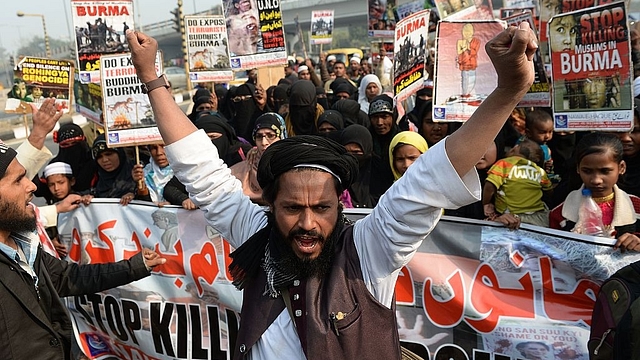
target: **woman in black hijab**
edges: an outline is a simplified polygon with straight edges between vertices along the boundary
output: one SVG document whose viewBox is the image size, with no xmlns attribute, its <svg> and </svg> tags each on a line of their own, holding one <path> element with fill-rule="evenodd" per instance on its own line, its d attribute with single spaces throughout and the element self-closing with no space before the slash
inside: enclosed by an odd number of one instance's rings
<svg viewBox="0 0 640 360">
<path fill-rule="evenodd" d="M 244 83 L 236 88 L 234 95 L 230 100 L 234 111 L 234 115 L 229 122 L 235 130 L 235 133 L 239 136 L 247 140 L 251 140 L 251 135 L 256 118 L 268 110 L 266 103 L 262 105 L 265 110 L 261 108 L 256 99 L 257 92 L 255 86 L 249 83 Z"/>
<path fill-rule="evenodd" d="M 332 133 L 340 131 L 344 129 L 344 122 L 343 117 L 339 111 L 333 110 L 327 110 L 319 116 L 317 123 L 318 128 L 318 132 L 322 134 Z"/>
<path fill-rule="evenodd" d="M 349 99 L 343 99 L 336 102 L 330 109 L 338 111 L 342 114 L 344 121 L 345 127 L 349 127 L 350 125 L 357 124 L 367 127 L 369 127 L 370 123 L 368 115 L 362 111 L 360 105 L 357 101 Z"/>
<path fill-rule="evenodd" d="M 100 198 L 122 198 L 124 195 L 135 192 L 136 185 L 132 177 L 132 172 L 133 166 L 126 156 L 122 148 L 108 148 L 104 134 L 100 134 L 95 140 L 92 147 L 92 154 L 97 166 L 97 181 L 95 185 L 91 190 L 91 195 Z"/>
<path fill-rule="evenodd" d="M 317 102 L 316 95 L 316 89 L 312 82 L 308 80 L 301 80 L 296 82 L 290 87 L 289 112 L 285 119 L 287 130 L 290 137 L 297 135 L 313 135 L 317 134 L 317 120 L 324 110 Z"/>
<path fill-rule="evenodd" d="M 355 124 L 344 129 L 341 134 L 339 142 L 358 160 L 359 172 L 357 177 L 348 189 L 353 206 L 357 207 L 373 208 L 377 203 L 370 193 L 369 187 L 371 176 L 371 162 L 373 151 L 373 141 L 370 132 L 366 127 Z"/>
<path fill-rule="evenodd" d="M 72 187 L 75 192 L 85 192 L 90 189 L 97 170 L 97 165 L 92 157 L 91 150 L 81 127 L 73 123 L 69 123 L 60 126 L 59 130 L 54 133 L 54 142 L 58 143 L 59 148 L 58 153 L 49 163 L 62 162 L 70 165 L 75 179 L 75 183 Z M 44 197 L 48 200 L 52 198 L 49 190 L 46 184 L 46 180 L 43 182 L 38 179 L 34 179 L 34 183 L 38 184 L 38 190 L 33 194 L 36 196 Z"/>
</svg>

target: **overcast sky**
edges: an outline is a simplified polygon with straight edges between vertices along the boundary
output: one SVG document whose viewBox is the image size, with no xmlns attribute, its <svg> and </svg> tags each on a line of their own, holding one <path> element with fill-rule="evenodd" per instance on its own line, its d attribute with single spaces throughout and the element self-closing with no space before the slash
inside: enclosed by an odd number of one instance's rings
<svg viewBox="0 0 640 360">
<path fill-rule="evenodd" d="M 16 12 L 21 11 L 27 14 L 41 14 L 45 16 L 47 31 L 51 38 L 60 38 L 69 39 L 71 30 L 71 6 L 69 0 L 32 0 L 26 1 L 2 0 L 0 16 L 0 45 L 12 53 L 22 46 L 22 43 L 27 43 L 33 36 L 43 36 L 42 23 L 40 17 L 17 17 Z M 173 16 L 169 13 L 177 6 L 177 0 L 134 0 L 135 21 L 145 25 L 159 21 L 168 20 Z M 183 7 L 185 14 L 194 13 L 194 6 L 196 11 L 203 11 L 221 2 L 219 0 L 183 0 Z"/>
</svg>

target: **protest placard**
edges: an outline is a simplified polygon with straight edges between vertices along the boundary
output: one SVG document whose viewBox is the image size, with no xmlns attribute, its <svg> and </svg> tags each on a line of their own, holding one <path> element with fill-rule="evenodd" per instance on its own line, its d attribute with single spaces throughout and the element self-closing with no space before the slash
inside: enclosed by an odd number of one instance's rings
<svg viewBox="0 0 640 360">
<path fill-rule="evenodd" d="M 101 56 L 101 81 L 102 87 L 104 127 L 106 131 L 107 145 L 111 147 L 137 145 L 155 143 L 162 143 L 162 139 L 157 128 L 148 95 L 144 93 L 142 84 L 136 73 L 130 54 L 118 54 Z M 158 50 L 156 61 L 156 71 L 158 75 L 162 74 L 162 56 Z"/>
<path fill-rule="evenodd" d="M 11 113 L 20 113 L 31 112 L 31 108 L 29 104 L 33 104 L 37 109 L 46 98 L 56 98 L 55 105 L 58 111 L 62 111 L 68 114 L 70 107 L 70 92 L 73 81 L 72 75 L 73 69 L 72 63 L 62 60 L 31 57 L 24 57 L 19 60 L 14 69 L 13 74 L 14 79 L 12 88 L 8 95 L 5 107 L 5 111 Z"/>
<path fill-rule="evenodd" d="M 225 14 L 231 66 L 233 70 L 249 69 L 266 66 L 283 65 L 287 63 L 287 57 L 282 16 L 279 0 L 223 0 Z"/>
<path fill-rule="evenodd" d="M 334 10 L 320 10 L 316 11 L 311 11 L 311 20 L 310 43 L 311 45 L 330 44 L 332 43 L 332 36 L 334 24 Z"/>
<path fill-rule="evenodd" d="M 527 93 L 518 104 L 518 107 L 549 107 L 551 103 L 550 82 L 547 76 L 541 54 L 539 48 L 538 48 L 533 59 L 535 74 L 535 78 L 533 83 Z M 523 22 L 528 22 L 532 29 L 536 29 L 531 11 L 525 10 L 525 12 L 513 15 L 504 19 L 508 25 L 512 25 L 516 26 Z"/>
<path fill-rule="evenodd" d="M 397 101 L 403 101 L 422 87 L 423 81 L 428 75 L 426 71 L 427 48 L 430 9 L 425 9 L 410 15 L 397 23 L 394 50 L 394 94 Z"/>
<path fill-rule="evenodd" d="M 497 87 L 497 76 L 485 49 L 485 44 L 505 28 L 505 24 L 502 20 L 484 21 L 451 21 L 445 20 L 438 23 L 436 42 L 436 55 L 433 116 L 433 121 L 466 121 L 483 101 Z"/>
<path fill-rule="evenodd" d="M 187 48 L 190 80 L 195 83 L 200 82 L 228 82 L 234 79 L 230 64 L 228 44 L 225 19 L 221 16 L 197 16 L 185 16 L 185 32 L 187 40 Z"/>
<path fill-rule="evenodd" d="M 393 38 L 397 20 L 393 11 L 396 5 L 396 0 L 368 0 L 368 33 L 370 37 Z"/>
<path fill-rule="evenodd" d="M 623 2 L 619 2 L 592 8 L 569 12 L 554 16 L 549 23 L 549 46 L 551 53 L 551 62 L 553 85 L 553 99 L 554 129 L 559 130 L 572 130 L 629 131 L 633 125 L 633 100 L 631 54 L 626 10 Z"/>
<path fill-rule="evenodd" d="M 128 52 L 129 48 L 125 34 L 126 30 L 134 27 L 133 0 L 71 0 L 72 21 L 74 25 L 77 61 L 76 65 L 80 72 L 80 79 L 81 83 L 100 83 L 100 55 L 115 54 Z"/>
</svg>

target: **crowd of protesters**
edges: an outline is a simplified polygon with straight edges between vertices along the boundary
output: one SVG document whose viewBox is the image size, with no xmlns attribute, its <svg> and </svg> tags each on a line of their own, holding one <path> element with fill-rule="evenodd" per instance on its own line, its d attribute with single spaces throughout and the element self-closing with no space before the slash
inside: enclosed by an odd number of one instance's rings
<svg viewBox="0 0 640 360">
<path fill-rule="evenodd" d="M 198 84 L 188 116 L 196 127 L 205 131 L 234 175 L 241 181 L 245 193 L 257 204 L 265 205 L 256 176 L 256 170 L 262 154 L 268 146 L 282 139 L 299 135 L 312 135 L 326 137 L 340 143 L 359 160 L 359 176 L 341 196 L 345 208 L 372 208 L 386 191 L 420 155 L 460 127 L 459 123 L 432 121 L 433 58 L 428 58 L 429 78 L 408 103 L 409 107 L 400 118 L 391 93 L 392 66 L 387 66 L 385 53 L 361 57 L 356 54 L 350 56 L 348 65 L 323 52 L 317 61 L 291 56 L 278 83 L 268 86 L 261 84 L 254 69 L 248 72 L 248 80 L 241 85 L 228 87 L 221 84 Z M 484 183 L 483 200 L 460 209 L 444 211 L 449 215 L 499 221 L 511 228 L 518 228 L 521 222 L 570 230 L 562 207 L 575 191 L 583 187 L 591 189 L 606 216 L 611 236 L 621 237 L 625 232 L 613 231 L 620 224 L 612 209 L 621 213 L 619 197 L 629 198 L 629 214 L 640 213 L 640 99 L 635 98 L 634 130 L 593 139 L 588 132 L 554 132 L 551 108 L 516 108 L 483 159 L 476 166 Z M 138 165 L 125 149 L 109 149 L 101 135 L 90 146 L 80 127 L 70 124 L 61 127 L 56 137 L 60 149 L 50 168 L 34 180 L 38 186 L 37 196 L 43 196 L 52 204 L 71 192 L 83 195 L 83 201 L 88 203 L 92 196 L 118 198 L 124 206 L 133 200 L 152 201 L 159 205 L 173 204 L 191 210 L 196 209 L 183 185 L 174 176 L 161 144 L 147 146 Z M 595 171 L 582 169 L 576 152 L 582 141 L 589 141 L 597 153 L 611 154 L 612 162 L 617 164 L 615 181 L 590 174 Z M 65 192 L 57 189 L 53 172 L 67 177 Z M 631 240 L 622 244 L 625 248 L 640 250 L 640 239 L 634 235 Z M 640 53 L 638 34 L 632 32 L 634 54 Z M 640 64 L 635 63 L 636 78 L 640 80 Z M 526 176 L 515 179 L 512 174 L 517 170 Z M 635 221 L 633 227 L 625 227 L 626 232 L 635 233 Z M 63 255 L 66 250 L 54 241 Z M 634 95 L 639 96 L 639 85 Z"/>
</svg>

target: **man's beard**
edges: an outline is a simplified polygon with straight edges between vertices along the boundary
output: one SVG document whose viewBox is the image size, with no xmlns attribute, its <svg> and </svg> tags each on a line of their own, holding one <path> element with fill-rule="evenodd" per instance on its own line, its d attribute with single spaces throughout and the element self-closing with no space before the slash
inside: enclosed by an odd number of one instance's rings
<svg viewBox="0 0 640 360">
<path fill-rule="evenodd" d="M 36 221 L 35 216 L 30 216 L 25 209 L 21 210 L 18 204 L 0 200 L 0 214 L 2 214 L 0 221 L 0 230 L 5 231 L 18 233 L 23 232 L 30 232 L 36 230 Z"/>
<path fill-rule="evenodd" d="M 280 270 L 287 274 L 294 274 L 304 279 L 314 277 L 322 277 L 327 274 L 331 267 L 334 256 L 334 250 L 337 239 L 342 228 L 340 220 L 338 220 L 332 233 L 326 238 L 314 231 L 305 231 L 300 229 L 285 236 L 274 223 L 275 230 L 273 242 L 277 248 L 278 255 L 275 260 Z M 318 245 L 322 243 L 322 249 L 317 258 L 311 259 L 308 255 L 301 258 L 293 251 L 292 246 L 295 236 L 305 235 L 318 237 Z M 342 210 L 338 214 L 338 219 L 342 218 Z"/>
</svg>

